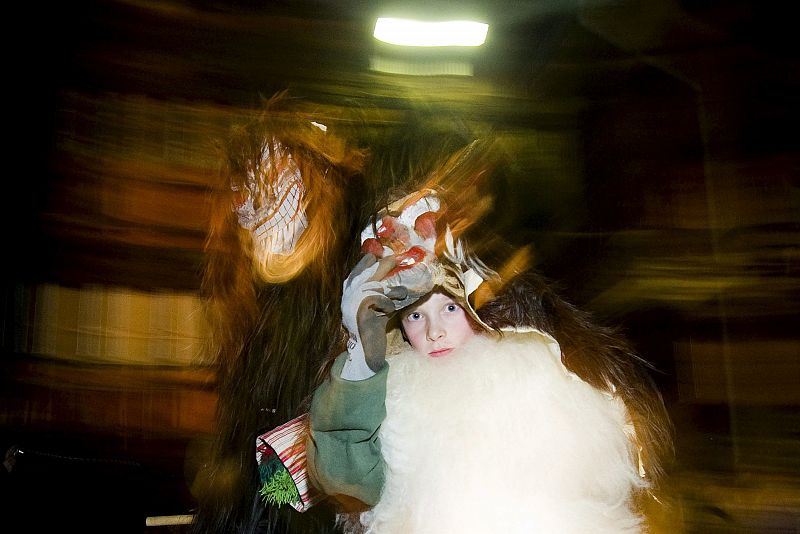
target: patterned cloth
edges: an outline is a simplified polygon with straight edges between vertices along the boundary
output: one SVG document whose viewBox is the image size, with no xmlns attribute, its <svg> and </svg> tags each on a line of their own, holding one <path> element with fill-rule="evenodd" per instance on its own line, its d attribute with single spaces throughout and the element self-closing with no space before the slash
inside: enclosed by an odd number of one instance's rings
<svg viewBox="0 0 800 534">
<path fill-rule="evenodd" d="M 304 414 L 278 427 L 258 436 L 256 440 L 256 459 L 259 469 L 262 487 L 260 492 L 268 504 L 289 504 L 299 512 L 303 512 L 320 501 L 324 496 L 309 483 L 306 462 L 305 442 L 303 438 L 308 426 L 307 419 L 308 415 Z"/>
</svg>

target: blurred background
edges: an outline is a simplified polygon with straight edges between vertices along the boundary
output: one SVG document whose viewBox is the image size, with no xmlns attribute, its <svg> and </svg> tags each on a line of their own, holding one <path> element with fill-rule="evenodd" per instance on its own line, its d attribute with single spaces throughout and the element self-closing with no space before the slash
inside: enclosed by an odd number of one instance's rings
<svg viewBox="0 0 800 534">
<path fill-rule="evenodd" d="M 222 1 L 97 0 L 11 7 L 7 22 L 15 34 L 4 66 L 8 168 L 2 200 L 5 233 L 0 434 L 6 459 L 2 485 L 5 520 L 31 524 L 57 516 L 59 525 L 106 526 L 109 531 L 145 532 L 145 517 L 190 513 L 194 443 L 213 432 L 216 396 L 199 289 L 209 211 L 208 192 L 220 165 L 212 145 L 264 98 L 283 90 L 328 109 L 357 110 L 374 123 L 401 123 L 408 113 L 423 110 L 430 118 L 452 117 L 476 129 L 491 129 L 511 156 L 498 227 L 513 245 L 531 245 L 536 268 L 558 284 L 566 298 L 622 329 L 651 363 L 676 427 L 677 459 L 669 481 L 669 507 L 661 525 L 664 532 L 800 532 L 800 188 L 798 134 L 800 74 L 795 24 L 786 3 L 712 0 L 526 1 L 404 2 L 348 0 Z M 371 36 L 376 17 L 387 12 L 482 20 L 490 25 L 485 45 L 472 50 L 404 50 L 380 43 Z"/>
</svg>

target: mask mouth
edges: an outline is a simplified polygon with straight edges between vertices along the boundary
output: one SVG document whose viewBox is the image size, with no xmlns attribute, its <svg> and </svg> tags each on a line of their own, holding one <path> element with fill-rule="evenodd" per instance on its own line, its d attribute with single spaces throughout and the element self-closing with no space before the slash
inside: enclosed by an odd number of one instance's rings
<svg viewBox="0 0 800 534">
<path fill-rule="evenodd" d="M 298 241 L 308 227 L 308 220 L 305 210 L 305 201 L 306 191 L 299 168 L 290 155 L 286 154 L 283 165 L 279 167 L 265 156 L 263 162 L 265 174 L 271 174 L 275 169 L 274 179 L 257 178 L 253 171 L 248 172 L 247 179 L 244 185 L 231 187 L 241 197 L 234 209 L 240 226 L 249 231 L 252 237 L 256 255 L 265 260 L 271 254 L 290 255 L 295 251 Z"/>
<path fill-rule="evenodd" d="M 389 279 L 402 272 L 411 270 L 423 263 L 429 254 L 426 250 L 419 246 L 414 246 L 403 252 L 396 255 L 396 265 L 393 269 L 389 271 L 384 279 Z"/>
</svg>

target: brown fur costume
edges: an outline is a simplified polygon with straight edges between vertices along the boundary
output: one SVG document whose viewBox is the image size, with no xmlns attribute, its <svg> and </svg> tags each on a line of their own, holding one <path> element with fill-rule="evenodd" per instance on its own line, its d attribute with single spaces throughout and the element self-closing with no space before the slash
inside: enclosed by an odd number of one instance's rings
<svg viewBox="0 0 800 534">
<path fill-rule="evenodd" d="M 362 177 L 363 153 L 348 146 L 336 132 L 337 118 L 282 94 L 266 101 L 263 108 L 250 122 L 236 127 L 222 147 L 222 166 L 208 242 L 203 287 L 208 298 L 218 375 L 217 435 L 207 465 L 198 475 L 193 488 L 200 502 L 192 530 L 201 533 L 232 532 L 324 532 L 329 520 L 316 520 L 317 511 L 302 517 L 269 508 L 265 516 L 256 491 L 257 474 L 252 448 L 256 433 L 297 415 L 316 378 L 316 370 L 329 355 L 340 350 L 342 338 L 332 334 L 340 331 L 338 302 L 358 212 L 350 207 L 364 202 Z M 252 236 L 237 220 L 235 191 L 245 186 L 248 174 L 256 177 L 263 188 L 275 183 L 289 158 L 296 165 L 305 187 L 304 201 L 308 224 L 291 255 L 273 255 L 265 265 L 255 254 Z M 327 133 L 314 125 L 311 121 L 327 122 Z"/>
</svg>

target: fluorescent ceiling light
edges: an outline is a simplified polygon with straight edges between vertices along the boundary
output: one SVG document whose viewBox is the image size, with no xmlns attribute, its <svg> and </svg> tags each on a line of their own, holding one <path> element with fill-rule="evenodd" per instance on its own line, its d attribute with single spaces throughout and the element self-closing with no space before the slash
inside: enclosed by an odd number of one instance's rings
<svg viewBox="0 0 800 534">
<path fill-rule="evenodd" d="M 378 18 L 375 25 L 374 38 L 394 45 L 431 47 L 440 46 L 479 46 L 484 43 L 488 29 L 488 24 L 471 21 L 452 21 L 430 22 L 392 18 Z"/>
</svg>

